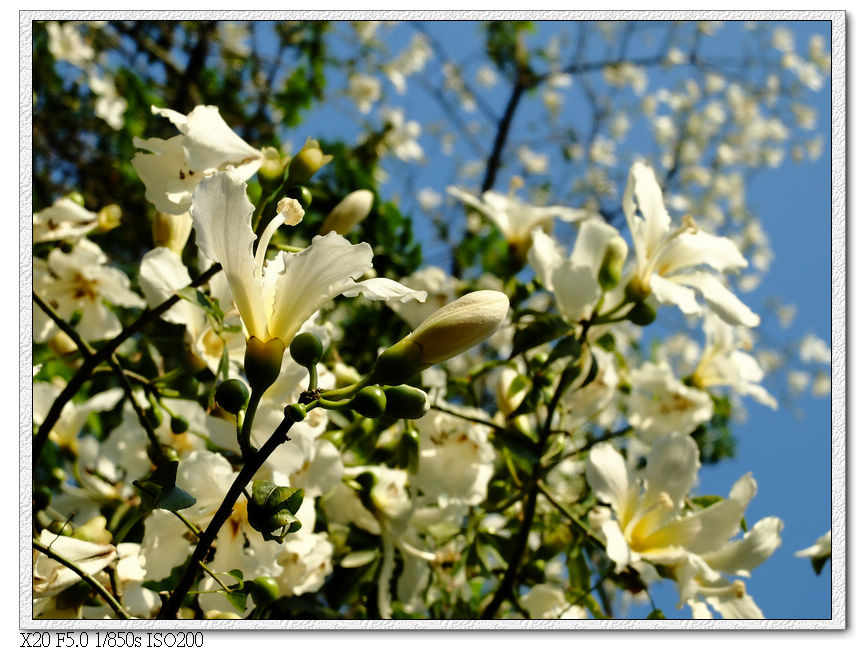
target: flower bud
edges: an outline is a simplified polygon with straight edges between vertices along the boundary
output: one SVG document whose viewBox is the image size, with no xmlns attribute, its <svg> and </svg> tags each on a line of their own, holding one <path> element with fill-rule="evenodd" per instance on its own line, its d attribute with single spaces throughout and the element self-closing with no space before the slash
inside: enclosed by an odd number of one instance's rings
<svg viewBox="0 0 865 650">
<path fill-rule="evenodd" d="M 362 189 L 350 193 L 337 204 L 325 219 L 318 234 L 324 235 L 332 231 L 342 235 L 346 234 L 367 217 L 371 210 L 374 200 L 374 195 L 370 190 Z"/>
<path fill-rule="evenodd" d="M 317 336 L 311 333 L 305 332 L 297 335 L 291 343 L 289 349 L 292 359 L 302 366 L 308 368 L 316 364 L 321 360 L 323 353 L 323 347 L 321 342 Z"/>
<path fill-rule="evenodd" d="M 323 154 L 317 141 L 311 139 L 306 142 L 304 146 L 292 159 L 289 165 L 289 184 L 294 185 L 299 185 L 309 180 L 319 169 L 332 160 L 332 156 Z"/>
<path fill-rule="evenodd" d="M 626 316 L 627 320 L 628 320 L 639 326 L 645 326 L 651 324 L 656 319 L 656 309 L 644 301 L 636 302 Z"/>
<path fill-rule="evenodd" d="M 171 418 L 170 423 L 170 427 L 173 434 L 177 435 L 181 434 L 185 432 L 189 429 L 189 423 L 187 419 L 181 416 L 176 416 L 176 415 Z"/>
<path fill-rule="evenodd" d="M 388 387 L 384 389 L 386 400 L 385 415 L 399 419 L 418 419 L 424 416 L 430 409 L 430 404 L 428 396 L 424 391 L 410 386 L 402 385 Z"/>
<path fill-rule="evenodd" d="M 181 255 L 192 228 L 192 219 L 187 211 L 178 215 L 157 212 L 153 220 L 152 231 L 154 246 L 168 248 L 177 254 Z"/>
<path fill-rule="evenodd" d="M 377 360 L 369 380 L 374 383 L 390 385 L 398 385 L 406 382 L 431 364 L 421 364 L 422 348 L 406 338 L 382 352 Z"/>
<path fill-rule="evenodd" d="M 635 275 L 626 286 L 625 291 L 625 297 L 632 302 L 637 302 L 644 301 L 651 293 L 651 288 L 640 281 L 639 277 Z"/>
<path fill-rule="evenodd" d="M 497 291 L 483 290 L 470 293 L 436 311 L 419 325 L 404 341 L 410 341 L 421 348 L 420 364 L 426 366 L 447 360 L 473 347 L 490 337 L 499 327 L 505 318 L 509 308 L 509 301 L 506 295 Z"/>
<path fill-rule="evenodd" d="M 608 291 L 614 288 L 620 281 L 622 269 L 627 258 L 628 249 L 625 240 L 619 236 L 614 236 L 608 243 L 605 250 L 604 255 L 598 274 L 598 280 L 601 287 L 604 291 Z"/>
<path fill-rule="evenodd" d="M 286 344 L 280 338 L 274 338 L 264 342 L 252 335 L 247 341 L 244 363 L 247 378 L 252 389 L 262 393 L 275 382 L 279 375 Z"/>
<path fill-rule="evenodd" d="M 98 214 L 98 222 L 100 230 L 104 231 L 108 231 L 120 225 L 122 216 L 122 210 L 118 204 L 110 204 L 103 207 Z"/>
<path fill-rule="evenodd" d="M 362 389 L 354 396 L 348 406 L 361 415 L 368 418 L 376 418 L 380 416 L 385 412 L 386 406 L 386 397 L 384 392 L 379 386 L 367 386 Z"/>
<path fill-rule="evenodd" d="M 293 422 L 299 422 L 304 420 L 307 414 L 304 406 L 300 404 L 291 404 L 284 408 L 284 415 Z"/>
<path fill-rule="evenodd" d="M 216 402 L 222 409 L 231 414 L 235 415 L 245 408 L 248 402 L 249 394 L 247 387 L 243 382 L 237 379 L 230 379 L 223 382 L 218 386 L 214 396 Z"/>
<path fill-rule="evenodd" d="M 263 161 L 258 173 L 261 179 L 267 181 L 276 181 L 282 178 L 285 165 L 285 161 L 282 157 L 277 149 L 271 146 L 263 147 L 261 152 L 263 157 Z"/>
<path fill-rule="evenodd" d="M 251 581 L 247 581 L 244 583 L 257 606 L 263 606 L 271 603 L 279 597 L 279 585 L 275 579 L 270 576 L 261 576 Z"/>
<path fill-rule="evenodd" d="M 83 207 L 84 205 L 84 198 L 82 194 L 78 191 L 75 191 L 68 193 L 67 198 L 77 204 Z"/>
</svg>

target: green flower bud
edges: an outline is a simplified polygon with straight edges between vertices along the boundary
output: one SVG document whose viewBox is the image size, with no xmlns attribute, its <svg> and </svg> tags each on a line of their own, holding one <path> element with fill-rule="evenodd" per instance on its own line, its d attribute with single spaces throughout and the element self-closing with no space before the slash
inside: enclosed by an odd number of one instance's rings
<svg viewBox="0 0 865 650">
<path fill-rule="evenodd" d="M 385 412 L 386 406 L 386 397 L 384 392 L 379 386 L 366 386 L 354 396 L 348 406 L 361 415 L 368 418 L 376 418 L 380 416 Z"/>
<path fill-rule="evenodd" d="M 386 404 L 385 412 L 388 416 L 400 419 L 419 419 L 429 411 L 430 407 L 429 398 L 424 391 L 410 386 L 400 385 L 385 388 Z"/>
<path fill-rule="evenodd" d="M 398 385 L 406 382 L 431 364 L 424 364 L 420 362 L 422 351 L 419 345 L 406 338 L 382 352 L 377 360 L 370 379 L 372 383 L 391 385 Z"/>
<path fill-rule="evenodd" d="M 184 417 L 180 416 L 173 416 L 170 421 L 171 430 L 173 434 L 181 434 L 185 432 L 189 429 L 189 424 L 188 420 Z"/>
<path fill-rule="evenodd" d="M 308 368 L 315 365 L 321 360 L 323 353 L 323 347 L 321 342 L 317 336 L 311 333 L 305 332 L 297 335 L 291 343 L 289 349 L 292 358 L 299 364 L 304 367 Z"/>
<path fill-rule="evenodd" d="M 247 341 L 244 364 L 247 378 L 252 389 L 262 393 L 275 382 L 279 375 L 286 344 L 281 339 L 274 338 L 264 342 L 252 335 Z"/>
<path fill-rule="evenodd" d="M 282 177 L 285 165 L 285 161 L 276 148 L 270 146 L 262 148 L 263 161 L 258 173 L 261 181 L 278 181 Z"/>
<path fill-rule="evenodd" d="M 231 414 L 235 415 L 245 408 L 249 399 L 249 392 L 245 384 L 241 381 L 237 379 L 230 379 L 221 383 L 217 388 L 215 395 L 216 402 L 222 409 Z"/>
<path fill-rule="evenodd" d="M 253 598 L 257 606 L 262 606 L 267 605 L 279 598 L 279 585 L 273 577 L 267 576 L 262 576 L 250 581 L 246 581 L 245 584 L 248 588 L 250 594 Z"/>
<path fill-rule="evenodd" d="M 305 419 L 306 415 L 306 410 L 304 406 L 300 404 L 290 404 L 284 410 L 284 415 L 293 422 L 299 422 Z"/>
<path fill-rule="evenodd" d="M 292 159 L 289 165 L 289 184 L 294 185 L 299 185 L 309 180 L 319 169 L 332 160 L 332 156 L 323 154 L 317 141 L 311 139 L 306 142 L 304 146 Z"/>
<path fill-rule="evenodd" d="M 656 318 L 656 309 L 646 302 L 642 301 L 635 303 L 626 316 L 627 320 L 628 320 L 639 326 L 645 326 L 651 324 Z"/>
<path fill-rule="evenodd" d="M 637 276 L 633 276 L 625 288 L 625 296 L 628 301 L 633 302 L 640 302 L 645 300 L 651 293 L 651 289 L 648 285 L 644 285 Z"/>
<path fill-rule="evenodd" d="M 627 257 L 628 250 L 626 242 L 620 236 L 615 236 L 608 242 L 598 274 L 598 281 L 601 287 L 605 291 L 609 291 L 619 284 L 623 267 Z"/>
<path fill-rule="evenodd" d="M 303 209 L 307 209 L 313 201 L 313 197 L 312 193 L 308 187 L 302 185 L 289 189 L 286 194 L 286 197 L 296 200 L 300 204 Z"/>
<path fill-rule="evenodd" d="M 304 493 L 303 488 L 280 487 L 268 481 L 253 481 L 252 497 L 247 504 L 248 521 L 253 528 L 261 533 L 266 541 L 276 541 L 281 542 L 285 536 L 300 529 L 301 525 L 295 516 L 303 501 Z"/>
<path fill-rule="evenodd" d="M 84 205 L 84 198 L 82 194 L 78 191 L 75 191 L 68 193 L 67 198 L 74 202 L 83 207 Z"/>
<path fill-rule="evenodd" d="M 148 421 L 153 428 L 157 428 L 161 425 L 162 421 L 162 415 L 160 409 L 153 407 L 155 408 L 150 408 L 145 411 L 145 415 Z"/>
</svg>

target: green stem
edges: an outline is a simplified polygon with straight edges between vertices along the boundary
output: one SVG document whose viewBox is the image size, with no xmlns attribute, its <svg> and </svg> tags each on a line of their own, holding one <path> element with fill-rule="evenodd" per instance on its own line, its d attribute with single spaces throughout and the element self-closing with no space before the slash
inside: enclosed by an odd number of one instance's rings
<svg viewBox="0 0 865 650">
<path fill-rule="evenodd" d="M 330 390 L 323 393 L 321 396 L 327 400 L 332 401 L 336 401 L 341 399 L 353 397 L 358 392 L 367 385 L 371 375 L 367 375 L 355 383 L 342 388 Z"/>
<path fill-rule="evenodd" d="M 103 599 L 110 608 L 116 613 L 119 618 L 127 620 L 133 618 L 106 588 L 98 581 L 90 575 L 86 573 L 72 561 L 49 548 L 34 538 L 33 543 L 33 548 L 70 569 L 95 590 Z"/>
<path fill-rule="evenodd" d="M 247 462 L 257 451 L 251 443 L 251 431 L 258 406 L 263 395 L 262 391 L 253 389 L 250 395 L 249 401 L 245 411 L 242 425 L 238 440 L 242 456 Z"/>
<path fill-rule="evenodd" d="M 190 559 L 176 587 L 158 614 L 158 618 L 163 620 L 175 618 L 185 597 L 195 581 L 200 571 L 200 564 L 206 556 L 219 531 L 231 514 L 235 503 L 251 479 L 277 447 L 287 440 L 286 435 L 294 423 L 286 416 L 264 445 L 244 464 L 206 529 L 202 533 Z"/>
</svg>

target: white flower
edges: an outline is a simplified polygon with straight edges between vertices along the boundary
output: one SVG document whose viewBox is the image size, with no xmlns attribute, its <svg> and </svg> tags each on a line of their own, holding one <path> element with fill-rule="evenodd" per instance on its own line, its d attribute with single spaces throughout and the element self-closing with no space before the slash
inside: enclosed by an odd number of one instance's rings
<svg viewBox="0 0 865 650">
<path fill-rule="evenodd" d="M 640 161 L 632 166 L 623 199 L 623 208 L 633 239 L 636 256 L 636 269 L 632 281 L 638 291 L 656 296 L 662 303 L 675 304 L 686 314 L 700 314 L 702 309 L 695 299 L 695 289 L 701 293 L 713 310 L 729 323 L 756 327 L 761 319 L 745 305 L 713 274 L 697 268 L 704 265 L 721 272 L 744 268 L 748 263 L 731 240 L 700 231 L 690 217 L 685 218 L 681 227 L 672 230 L 670 217 L 665 208 L 660 187 L 651 168 Z"/>
<path fill-rule="evenodd" d="M 575 323 L 589 319 L 602 294 L 598 279 L 599 271 L 609 248 L 613 246 L 624 247 L 625 253 L 622 257 L 627 255 L 627 248 L 616 229 L 598 219 L 589 219 L 581 224 L 577 238 L 570 256 L 566 257 L 554 239 L 540 229 L 536 229 L 532 234 L 532 245 L 528 255 L 529 263 L 536 273 L 541 284 L 554 294 L 559 311 L 567 319 Z"/>
<path fill-rule="evenodd" d="M 421 133 L 421 124 L 414 120 L 406 120 L 402 110 L 395 108 L 381 109 L 382 119 L 388 126 L 384 139 L 384 145 L 399 159 L 408 162 L 422 160 L 424 156 L 423 150 L 417 140 Z"/>
<path fill-rule="evenodd" d="M 415 422 L 420 435 L 418 467 L 416 473 L 412 475 L 412 483 L 422 490 L 426 495 L 434 497 L 446 496 L 450 501 L 473 505 L 481 503 L 486 497 L 488 484 L 493 474 L 496 453 L 489 439 L 489 428 L 443 412 L 430 412 Z M 481 411 L 459 409 L 469 415 L 484 415 Z"/>
<path fill-rule="evenodd" d="M 745 509 L 756 492 L 756 483 L 748 473 L 735 483 L 727 497 L 701 510 L 682 512 L 690 487 L 695 483 L 699 466 L 699 454 L 696 444 L 690 437 L 676 433 L 657 439 L 649 453 L 646 466 L 639 477 L 629 469 L 621 455 L 608 443 L 597 444 L 589 453 L 586 474 L 589 484 L 599 500 L 610 505 L 614 517 L 597 520 L 608 554 L 620 573 L 630 565 L 639 570 L 644 562 L 671 567 L 679 587 L 680 603 L 689 602 L 698 614 L 707 615 L 709 611 L 699 607 L 699 595 L 725 617 L 762 618 L 762 613 L 747 595 L 742 580 L 729 582 L 722 574 L 748 577 L 750 571 L 768 558 L 780 543 L 781 521 L 773 517 L 762 519 L 741 539 L 728 541 L 738 533 Z"/>
<path fill-rule="evenodd" d="M 524 145 L 518 148 L 517 156 L 528 174 L 545 174 L 549 165 L 549 159 L 546 154 L 538 153 L 533 151 Z"/>
<path fill-rule="evenodd" d="M 808 334 L 799 342 L 799 354 L 800 358 L 803 363 L 812 363 L 831 364 L 831 350 L 824 340 L 812 334 Z"/>
<path fill-rule="evenodd" d="M 458 187 L 447 187 L 447 193 L 475 209 L 490 219 L 501 232 L 515 252 L 524 260 L 532 241 L 532 233 L 537 227 L 549 233 L 552 228 L 554 218 L 569 222 L 578 222 L 589 218 L 592 213 L 584 209 L 577 209 L 560 206 L 533 206 L 525 203 L 511 194 L 506 195 L 490 190 L 483 193 L 480 199 L 471 193 Z"/>
<path fill-rule="evenodd" d="M 804 557 L 811 558 L 816 560 L 826 558 L 831 556 L 831 529 L 815 541 L 813 545 L 794 553 L 795 557 Z"/>
<path fill-rule="evenodd" d="M 749 395 L 759 402 L 774 409 L 777 409 L 777 401 L 758 383 L 763 380 L 764 374 L 755 358 L 743 351 L 751 348 L 751 340 L 742 329 L 730 326 L 713 313 L 707 313 L 704 322 L 704 330 L 706 337 L 706 344 L 703 354 L 692 375 L 694 385 L 701 388 L 713 386 L 729 386 L 736 392 L 742 395 Z"/>
<path fill-rule="evenodd" d="M 399 94 L 403 94 L 406 89 L 406 77 L 421 71 L 432 54 L 432 50 L 427 41 L 426 37 L 420 34 L 415 34 L 408 46 L 391 61 L 384 65 L 383 70 L 393 84 Z"/>
<path fill-rule="evenodd" d="M 332 564 L 333 546 L 323 532 L 312 534 L 300 534 L 288 536 L 283 544 L 283 552 L 278 556 L 278 561 L 283 570 L 277 579 L 281 594 L 294 596 L 318 591 L 324 583 L 325 579 L 332 571 Z"/>
<path fill-rule="evenodd" d="M 652 441 L 664 434 L 673 432 L 685 434 L 690 434 L 697 426 L 708 421 L 713 413 L 713 404 L 708 394 L 698 389 L 685 386 L 682 382 L 675 378 L 668 364 L 664 362 L 658 364 L 646 361 L 631 375 L 632 388 L 628 401 L 628 422 L 643 440 Z"/>
<path fill-rule="evenodd" d="M 115 130 L 121 129 L 123 125 L 123 115 L 128 105 L 127 100 L 118 94 L 113 80 L 109 77 L 101 77 L 95 71 L 91 71 L 88 80 L 91 91 L 97 96 L 95 107 L 95 114 L 106 122 L 109 126 Z"/>
<path fill-rule="evenodd" d="M 373 104 L 381 98 L 381 84 L 376 78 L 360 74 L 353 74 L 349 77 L 348 84 L 348 94 L 361 113 L 366 114 L 370 112 Z"/>
<path fill-rule="evenodd" d="M 216 106 L 197 106 L 187 117 L 171 109 L 161 109 L 154 106 L 151 112 L 169 119 L 182 134 L 166 140 L 155 138 L 133 140 L 135 146 L 153 153 L 138 153 L 133 157 L 132 165 L 146 186 L 145 196 L 159 210 L 177 215 L 188 210 L 192 201 L 192 192 L 202 179 L 219 171 L 233 170 L 236 175 L 244 180 L 256 173 L 263 161 L 263 154 L 249 145 L 233 132 L 220 116 Z"/>
<path fill-rule="evenodd" d="M 524 595 L 520 599 L 520 604 L 528 613 L 531 619 L 587 619 L 587 614 L 584 608 L 574 605 L 569 605 L 562 590 L 552 585 L 544 583 L 535 585 Z"/>
<path fill-rule="evenodd" d="M 78 203 L 67 197 L 63 197 L 57 200 L 50 206 L 33 215 L 33 243 L 61 240 L 77 240 L 99 225 L 99 215 L 86 209 Z"/>
<path fill-rule="evenodd" d="M 83 573 L 91 576 L 108 566 L 117 556 L 117 550 L 112 544 L 97 544 L 65 536 L 56 535 L 47 530 L 43 530 L 40 535 L 40 543 L 76 564 Z M 33 562 L 33 598 L 46 598 L 57 594 L 81 580 L 80 575 L 57 561 L 38 551 L 34 551 Z"/>
<path fill-rule="evenodd" d="M 69 21 L 62 24 L 51 22 L 46 23 L 49 40 L 49 50 L 56 61 L 65 61 L 77 66 L 82 67 L 94 58 L 94 49 L 84 41 L 79 30 L 80 22 L 76 21 Z"/>
<path fill-rule="evenodd" d="M 108 301 L 118 306 L 140 308 L 145 306 L 144 300 L 130 290 L 130 279 L 120 270 L 105 266 L 108 259 L 97 244 L 82 238 L 68 254 L 57 248 L 50 251 L 46 263 L 39 259 L 34 259 L 34 289 L 57 313 L 62 319 L 69 321 L 76 312 L 81 312 L 81 320 L 75 328 L 84 339 L 90 341 L 110 338 L 119 334 L 122 328 L 118 317 L 106 307 L 103 301 Z M 37 306 L 34 310 L 34 341 L 43 342 L 60 330 Z"/>
<path fill-rule="evenodd" d="M 193 196 L 192 214 L 197 244 L 205 255 L 221 264 L 227 278 L 233 300 L 239 312 L 248 336 L 254 336 L 264 342 L 277 337 L 288 345 L 306 320 L 324 304 L 339 295 L 355 296 L 359 294 L 375 300 L 425 300 L 425 293 L 412 291 L 392 280 L 376 278 L 360 282 L 354 280 L 372 267 L 372 249 L 367 243 L 355 245 L 333 232 L 314 238 L 310 247 L 299 253 L 280 252 L 272 261 L 265 261 L 265 255 L 270 238 L 284 221 L 283 216 L 277 216 L 268 224 L 253 256 L 253 242 L 257 239 L 249 223 L 255 207 L 247 200 L 245 181 L 232 173 L 217 173 L 201 182 Z"/>
</svg>

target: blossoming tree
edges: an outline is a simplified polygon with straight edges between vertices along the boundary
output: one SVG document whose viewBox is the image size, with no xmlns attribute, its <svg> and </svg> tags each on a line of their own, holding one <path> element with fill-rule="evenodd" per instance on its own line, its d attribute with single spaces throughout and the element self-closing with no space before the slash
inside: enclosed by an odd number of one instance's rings
<svg viewBox="0 0 865 650">
<path fill-rule="evenodd" d="M 763 618 L 746 580 L 779 549 L 784 526 L 780 517 L 747 518 L 761 476 L 732 476 L 727 495 L 700 492 L 699 470 L 733 458 L 743 408 L 793 409 L 806 383 L 817 397 L 827 393 L 829 349 L 819 337 L 791 330 L 785 342 L 761 336 L 764 318 L 790 319 L 790 305 L 749 301 L 773 255 L 759 212 L 745 196 L 752 175 L 789 157 L 806 164 L 821 157 L 811 97 L 825 83 L 831 61 L 819 29 L 803 44 L 785 25 L 694 22 L 405 24 L 301 22 L 64 22 L 33 24 L 33 618 L 616 618 L 643 607 L 650 617 Z M 726 28 L 744 43 L 741 56 L 713 54 L 712 38 Z M 802 552 L 818 573 L 831 552 L 828 533 Z M 454 57 L 458 29 L 481 35 L 482 49 Z M 663 584 L 677 594 L 670 604 L 652 597 Z M 519 133 L 520 109 L 535 120 Z M 809 540 L 823 532 L 826 521 L 814 521 Z"/>
</svg>

